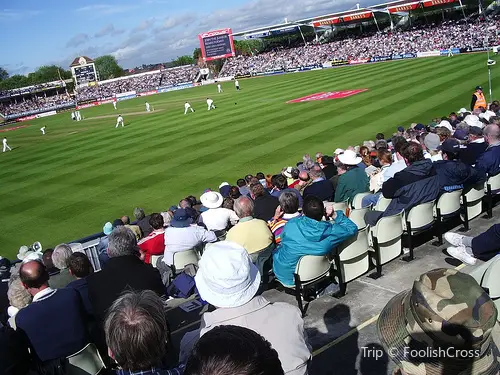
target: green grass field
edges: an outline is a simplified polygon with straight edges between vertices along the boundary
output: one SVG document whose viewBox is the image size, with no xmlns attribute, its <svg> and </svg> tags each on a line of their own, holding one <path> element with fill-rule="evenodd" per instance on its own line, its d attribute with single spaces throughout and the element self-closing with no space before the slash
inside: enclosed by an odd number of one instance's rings
<svg viewBox="0 0 500 375">
<path fill-rule="evenodd" d="M 190 193 L 199 197 L 205 188 L 216 188 L 223 181 L 232 182 L 248 173 L 274 173 L 300 159 L 304 153 L 322 152 L 331 154 L 334 149 L 374 138 L 377 132 L 392 133 L 398 125 L 407 125 L 413 122 L 429 122 L 431 118 L 468 106 L 474 86 L 480 84 L 487 87 L 486 55 L 478 54 L 441 58 L 416 59 L 260 78 L 241 80 L 242 92 L 235 92 L 233 82 L 223 83 L 224 94 L 216 94 L 216 86 L 212 85 L 131 100 L 118 103 L 118 112 L 124 116 L 126 128 L 114 129 L 116 113 L 111 104 L 82 110 L 85 120 L 78 123 L 71 121 L 69 113 L 27 122 L 28 127 L 4 133 L 14 150 L 0 155 L 1 198 L 0 203 L 0 255 L 13 257 L 21 245 L 41 241 L 45 248 L 100 231 L 104 223 L 125 214 L 131 215 L 134 207 L 143 207 L 147 212 L 164 210 Z M 364 88 L 369 91 L 344 99 L 291 104 L 286 101 L 319 92 Z M 207 112 L 205 100 L 208 95 L 215 100 L 218 110 Z M 183 104 L 187 99 L 196 110 L 195 114 L 183 115 Z M 147 99 L 156 111 L 148 114 L 144 112 L 144 104 Z M 42 136 L 39 128 L 47 125 L 47 135 Z M 500 83 L 493 69 L 494 85 Z"/>
</svg>

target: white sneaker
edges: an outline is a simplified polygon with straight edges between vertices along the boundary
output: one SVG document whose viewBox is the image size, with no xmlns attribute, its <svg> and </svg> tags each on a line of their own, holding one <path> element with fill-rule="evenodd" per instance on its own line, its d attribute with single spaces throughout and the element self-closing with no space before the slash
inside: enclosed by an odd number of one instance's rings
<svg viewBox="0 0 500 375">
<path fill-rule="evenodd" d="M 454 258 L 459 260 L 464 263 L 472 266 L 476 264 L 477 259 L 475 258 L 467 252 L 465 247 L 464 246 L 461 246 L 457 247 L 448 247 L 447 250 L 448 254 Z"/>
<path fill-rule="evenodd" d="M 458 247 L 462 245 L 462 240 L 465 236 L 452 232 L 448 232 L 444 234 L 444 237 L 447 242 L 456 247 Z"/>
</svg>

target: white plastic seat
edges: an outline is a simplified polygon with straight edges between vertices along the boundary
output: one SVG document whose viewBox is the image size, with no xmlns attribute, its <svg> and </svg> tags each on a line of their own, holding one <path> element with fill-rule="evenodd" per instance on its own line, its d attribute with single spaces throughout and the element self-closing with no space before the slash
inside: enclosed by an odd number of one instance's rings
<svg viewBox="0 0 500 375">
<path fill-rule="evenodd" d="M 337 296 L 341 296 L 345 295 L 347 283 L 365 274 L 369 269 L 369 253 L 368 230 L 366 227 L 358 231 L 356 235 L 346 240 L 334 251 L 333 260 L 334 267 L 336 272 L 335 273 L 338 278 L 340 290 Z"/>
<path fill-rule="evenodd" d="M 485 195 L 484 187 L 483 184 L 478 184 L 464 191 L 461 197 L 462 211 L 461 217 L 464 223 L 464 228 L 466 231 L 469 230 L 469 221 L 481 215 L 482 211 L 482 200 Z"/>
<path fill-rule="evenodd" d="M 487 204 L 487 210 L 488 216 L 490 219 L 493 215 L 493 196 L 499 194 L 500 190 L 500 174 L 497 174 L 499 175 L 489 177 L 486 182 L 485 186 L 486 190 Z"/>
<path fill-rule="evenodd" d="M 363 198 L 372 194 L 369 192 L 365 192 L 367 193 L 359 193 L 354 196 L 353 200 L 351 205 L 353 209 L 359 209 L 363 208 L 362 202 Z"/>
<path fill-rule="evenodd" d="M 408 213 L 404 215 L 403 224 L 403 230 L 408 236 L 409 254 L 407 258 L 406 256 L 403 260 L 410 261 L 414 259 L 413 252 L 414 249 L 413 236 L 427 230 L 432 229 L 432 226 L 435 220 L 434 215 L 434 205 L 435 201 L 432 201 L 420 204 L 412 208 Z"/>
<path fill-rule="evenodd" d="M 71 355 L 67 357 L 69 364 L 67 367 L 67 375 L 84 375 L 82 374 L 96 375 L 100 373 L 105 367 L 104 363 L 97 350 L 97 349 L 93 343 L 90 343 L 78 352 Z"/>
<path fill-rule="evenodd" d="M 331 277 L 331 270 L 332 266 L 327 256 L 321 256 L 305 255 L 300 258 L 296 266 L 294 275 L 295 285 L 289 285 L 281 284 L 286 288 L 284 289 L 292 290 L 296 298 L 300 311 L 304 317 L 305 313 L 302 299 L 306 298 L 304 286 L 310 286 L 315 283 Z"/>
<path fill-rule="evenodd" d="M 376 204 L 373 208 L 373 210 L 378 211 L 384 212 L 390 204 L 392 201 L 392 199 L 384 198 L 382 194 Z"/>
<path fill-rule="evenodd" d="M 403 210 L 399 213 L 391 216 L 383 217 L 378 221 L 376 225 L 370 228 L 370 238 L 372 247 L 371 249 L 375 254 L 374 255 L 376 268 L 377 271 L 373 278 L 379 278 L 382 274 L 382 265 L 383 265 L 400 256 L 402 252 L 402 241 L 401 239 L 403 232 L 402 220 L 403 216 Z"/>
<path fill-rule="evenodd" d="M 369 206 L 367 207 L 358 209 L 354 209 L 350 211 L 349 218 L 352 221 L 357 225 L 358 229 L 359 230 L 360 230 L 366 227 L 365 214 L 372 208 Z"/>
<path fill-rule="evenodd" d="M 198 265 L 199 256 L 195 249 L 190 249 L 190 250 L 179 252 L 174 253 L 173 256 L 173 265 L 174 271 L 175 273 L 180 272 L 189 264 L 193 264 Z"/>
<path fill-rule="evenodd" d="M 437 231 L 438 241 L 436 245 L 443 245 L 443 232 L 441 224 L 448 219 L 456 216 L 460 214 L 461 206 L 460 199 L 462 194 L 462 190 L 455 190 L 457 191 L 447 192 L 442 194 L 438 199 L 434 206 L 434 210 L 433 214 L 437 222 Z"/>
<path fill-rule="evenodd" d="M 497 256 L 488 261 L 481 265 L 474 268 L 470 273 L 470 274 L 488 293 L 490 297 L 494 302 L 498 310 L 500 310 L 500 255 Z M 500 322 L 500 315 L 498 319 Z"/>
<path fill-rule="evenodd" d="M 157 268 L 157 263 L 158 259 L 164 258 L 162 257 L 165 255 L 152 255 L 150 259 L 151 265 L 155 268 Z"/>
</svg>

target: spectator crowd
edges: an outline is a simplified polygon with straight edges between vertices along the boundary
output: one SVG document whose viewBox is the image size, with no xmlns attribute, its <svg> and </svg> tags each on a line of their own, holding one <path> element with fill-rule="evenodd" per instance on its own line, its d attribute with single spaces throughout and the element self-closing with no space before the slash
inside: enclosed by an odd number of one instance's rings
<svg viewBox="0 0 500 375">
<path fill-rule="evenodd" d="M 22 97 L 10 98 L 9 101 L 0 102 L 0 113 L 4 115 L 9 115 L 38 110 L 48 110 L 57 108 L 59 106 L 69 105 L 74 105 L 74 99 L 66 94 L 57 94 L 45 96 L 41 94 L 38 94 L 41 96 L 35 95 L 28 97 Z"/>
</svg>

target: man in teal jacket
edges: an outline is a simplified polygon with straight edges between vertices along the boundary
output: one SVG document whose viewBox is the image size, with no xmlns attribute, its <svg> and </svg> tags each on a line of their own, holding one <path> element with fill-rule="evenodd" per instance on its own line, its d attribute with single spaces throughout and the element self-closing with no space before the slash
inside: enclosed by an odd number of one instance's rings
<svg viewBox="0 0 500 375">
<path fill-rule="evenodd" d="M 332 251 L 334 248 L 357 232 L 357 226 L 340 211 L 334 211 L 331 209 L 325 210 L 323 203 L 320 199 L 314 196 L 308 196 L 304 199 L 303 208 L 303 212 L 305 216 L 294 218 L 287 222 L 281 235 L 281 242 L 273 255 L 273 268 L 275 275 L 282 284 L 291 286 L 294 285 L 294 273 L 298 262 L 301 257 L 307 255 L 325 255 Z M 321 221 L 323 216 L 333 219 L 330 221 Z"/>
</svg>

